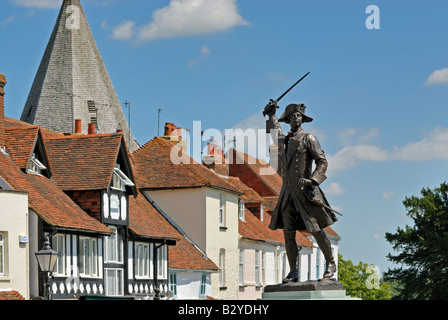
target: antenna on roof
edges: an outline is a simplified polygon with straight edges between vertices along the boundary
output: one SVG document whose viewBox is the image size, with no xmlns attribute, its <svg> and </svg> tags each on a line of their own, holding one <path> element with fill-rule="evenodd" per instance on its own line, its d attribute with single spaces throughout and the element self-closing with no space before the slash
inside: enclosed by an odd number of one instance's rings
<svg viewBox="0 0 448 320">
<path fill-rule="evenodd" d="M 158 131 L 157 136 L 160 137 L 160 115 L 162 111 L 162 109 L 160 108 L 158 108 Z"/>
<path fill-rule="evenodd" d="M 135 107 L 131 103 L 126 100 L 124 103 L 125 106 L 128 110 L 128 123 L 129 127 L 128 138 L 128 142 L 130 146 L 131 142 L 131 107 Z"/>
</svg>

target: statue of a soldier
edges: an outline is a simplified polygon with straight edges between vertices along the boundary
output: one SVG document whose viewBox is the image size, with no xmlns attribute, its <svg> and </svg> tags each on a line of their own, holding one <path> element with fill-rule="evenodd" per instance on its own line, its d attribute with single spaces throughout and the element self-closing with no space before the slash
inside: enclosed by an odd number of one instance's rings
<svg viewBox="0 0 448 320">
<path fill-rule="evenodd" d="M 331 248 L 331 244 L 323 229 L 333 224 L 338 220 L 334 214 L 319 186 L 326 178 L 327 162 L 325 154 L 314 134 L 305 133 L 301 127 L 303 123 L 310 122 L 314 120 L 305 114 L 305 104 L 289 104 L 282 116 L 278 120 L 275 114 L 277 107 L 275 103 L 271 103 L 264 109 L 264 114 L 269 116 L 267 123 L 267 132 L 278 139 L 278 172 L 282 177 L 283 183 L 278 202 L 272 217 L 270 228 L 274 230 L 283 228 L 286 251 L 291 271 L 282 283 L 298 282 L 299 275 L 298 264 L 298 247 L 296 241 L 296 231 L 306 230 L 313 235 L 326 260 L 326 269 L 322 280 L 330 280 L 336 272 L 336 265 Z M 286 136 L 282 131 L 280 122 L 289 123 L 291 130 Z M 314 172 L 312 169 L 313 161 L 315 165 Z"/>
</svg>

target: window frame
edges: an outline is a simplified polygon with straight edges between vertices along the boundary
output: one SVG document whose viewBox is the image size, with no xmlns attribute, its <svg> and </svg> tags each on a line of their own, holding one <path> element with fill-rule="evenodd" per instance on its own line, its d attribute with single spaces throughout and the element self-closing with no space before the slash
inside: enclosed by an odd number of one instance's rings
<svg viewBox="0 0 448 320">
<path fill-rule="evenodd" d="M 110 229 L 114 231 L 114 234 L 110 236 L 106 236 L 105 239 L 105 263 L 112 263 L 123 264 L 124 262 L 124 248 L 123 250 L 124 242 L 123 238 L 119 233 L 119 229 L 115 226 L 109 226 Z M 112 244 L 115 250 L 113 252 L 113 257 L 110 256 L 110 254 L 111 244 Z"/>
<path fill-rule="evenodd" d="M 239 203 L 239 219 L 243 221 L 245 221 L 245 202 L 242 200 L 240 200 Z"/>
<path fill-rule="evenodd" d="M 157 262 L 156 260 L 157 266 L 157 279 L 159 279 L 163 280 L 168 278 L 168 246 L 164 244 L 156 248 L 157 252 Z"/>
<path fill-rule="evenodd" d="M 80 276 L 85 277 L 98 278 L 100 273 L 99 272 L 99 248 L 98 246 L 99 242 L 97 238 L 81 236 L 79 238 L 79 272 Z M 83 254 L 85 246 L 82 245 L 83 242 L 87 243 L 89 250 L 87 256 L 85 253 Z"/>
<path fill-rule="evenodd" d="M 245 255 L 244 249 L 241 248 L 239 251 L 239 286 L 243 286 L 245 285 L 244 278 L 244 253 Z"/>
<path fill-rule="evenodd" d="M 199 298 L 204 298 L 206 297 L 207 285 L 207 273 L 203 272 L 201 276 L 201 279 L 199 291 Z"/>
<path fill-rule="evenodd" d="M 220 193 L 219 198 L 219 224 L 220 228 L 225 228 L 226 226 L 226 202 L 225 195 L 222 193 Z"/>
<path fill-rule="evenodd" d="M 151 265 L 152 261 L 151 254 L 151 246 L 149 243 L 141 242 L 135 242 L 134 247 L 135 252 L 134 259 L 134 274 L 136 279 L 151 279 Z M 146 257 L 145 254 L 141 256 L 142 253 L 146 253 Z M 143 251 L 139 251 L 141 247 Z"/>
<path fill-rule="evenodd" d="M 66 267 L 66 235 L 64 234 L 57 234 L 53 236 L 52 237 L 52 247 L 57 253 L 58 251 L 58 257 L 55 266 L 53 270 L 53 274 L 56 276 L 66 276 L 67 272 Z"/>
<path fill-rule="evenodd" d="M 105 284 L 105 292 L 106 296 L 123 296 L 124 294 L 124 281 L 125 273 L 123 268 L 105 268 L 104 270 L 105 276 L 104 280 Z M 109 281 L 109 272 L 115 272 L 115 273 L 112 278 L 116 281 L 114 285 L 115 292 L 111 293 L 108 292 L 112 289 L 110 287 L 111 283 Z M 121 278 L 117 275 L 121 272 Z"/>
<path fill-rule="evenodd" d="M 0 277 L 5 277 L 6 275 L 6 259 L 5 257 L 7 253 L 6 252 L 6 233 L 4 232 L 0 232 Z"/>
</svg>

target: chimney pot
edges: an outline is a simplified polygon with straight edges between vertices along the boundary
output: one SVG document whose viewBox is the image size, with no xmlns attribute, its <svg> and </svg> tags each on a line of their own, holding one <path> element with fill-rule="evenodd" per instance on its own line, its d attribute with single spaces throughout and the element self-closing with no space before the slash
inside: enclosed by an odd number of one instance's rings
<svg viewBox="0 0 448 320">
<path fill-rule="evenodd" d="M 95 123 L 90 123 L 88 127 L 88 133 L 89 135 L 93 135 L 96 134 L 96 127 Z"/>
<path fill-rule="evenodd" d="M 75 122 L 75 133 L 77 134 L 81 134 L 82 132 L 82 123 L 81 119 L 76 119 Z"/>
<path fill-rule="evenodd" d="M 172 125 L 171 123 L 166 123 L 165 125 L 164 136 L 170 136 L 173 130 Z"/>
</svg>

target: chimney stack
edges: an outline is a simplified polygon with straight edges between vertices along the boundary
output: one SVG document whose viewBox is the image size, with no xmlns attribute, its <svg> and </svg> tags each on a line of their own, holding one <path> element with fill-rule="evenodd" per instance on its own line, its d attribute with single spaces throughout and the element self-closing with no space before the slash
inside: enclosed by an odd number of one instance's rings
<svg viewBox="0 0 448 320">
<path fill-rule="evenodd" d="M 5 148 L 6 146 L 5 128 L 4 115 L 4 96 L 5 92 L 4 91 L 4 87 L 6 84 L 5 76 L 4 75 L 0 73 L 0 148 Z"/>
</svg>

